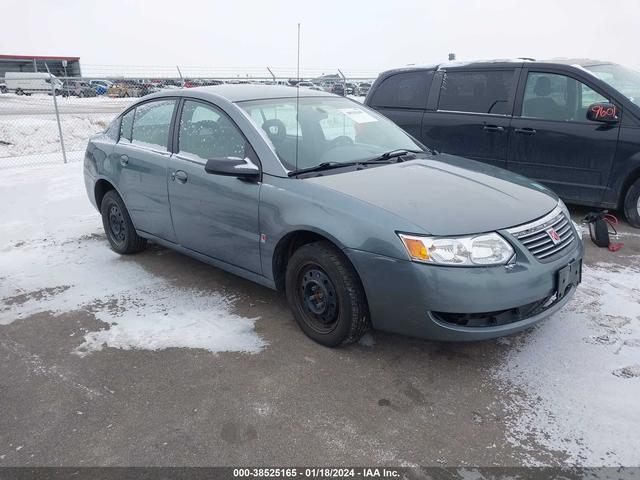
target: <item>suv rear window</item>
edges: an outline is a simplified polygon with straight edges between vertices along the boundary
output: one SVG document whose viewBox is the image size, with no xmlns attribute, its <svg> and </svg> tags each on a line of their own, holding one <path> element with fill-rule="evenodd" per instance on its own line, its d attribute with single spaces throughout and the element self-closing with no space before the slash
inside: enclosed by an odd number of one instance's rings
<svg viewBox="0 0 640 480">
<path fill-rule="evenodd" d="M 426 107 L 427 95 L 433 76 L 433 71 L 418 71 L 416 72 L 411 72 L 395 74 L 385 79 L 374 91 L 370 104 L 371 107 L 413 108 L 422 109 Z"/>
<path fill-rule="evenodd" d="M 445 73 L 441 88 L 438 107 L 439 110 L 465 112 L 506 115 L 509 102 L 512 97 L 514 82 L 514 70 L 497 70 L 493 71 L 449 71 Z"/>
</svg>

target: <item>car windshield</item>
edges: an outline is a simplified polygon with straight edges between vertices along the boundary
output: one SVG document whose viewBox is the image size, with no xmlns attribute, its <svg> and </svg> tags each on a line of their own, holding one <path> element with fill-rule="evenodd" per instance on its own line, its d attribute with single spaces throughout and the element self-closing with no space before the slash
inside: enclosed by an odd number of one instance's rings
<svg viewBox="0 0 640 480">
<path fill-rule="evenodd" d="M 389 120 L 364 106 L 348 99 L 329 97 L 302 97 L 297 101 L 296 97 L 240 102 L 239 106 L 246 111 L 258 129 L 264 130 L 284 166 L 290 171 L 313 167 L 323 163 L 332 162 L 348 163 L 369 160 L 389 151 L 402 150 L 424 150 L 402 130 Z"/>
<path fill-rule="evenodd" d="M 640 106 L 640 72 L 628 68 L 617 64 L 600 64 L 602 65 L 587 66 L 585 68 L 598 78 L 607 83 L 624 95 L 637 105 Z"/>
</svg>

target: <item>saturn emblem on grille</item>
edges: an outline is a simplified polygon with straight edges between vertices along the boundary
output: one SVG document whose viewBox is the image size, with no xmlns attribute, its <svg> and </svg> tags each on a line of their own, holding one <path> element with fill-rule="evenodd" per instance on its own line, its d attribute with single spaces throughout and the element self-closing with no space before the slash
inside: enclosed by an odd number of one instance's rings
<svg viewBox="0 0 640 480">
<path fill-rule="evenodd" d="M 557 245 L 561 240 L 560 236 L 554 228 L 550 228 L 546 230 L 546 232 L 551 239 L 554 245 Z"/>
</svg>

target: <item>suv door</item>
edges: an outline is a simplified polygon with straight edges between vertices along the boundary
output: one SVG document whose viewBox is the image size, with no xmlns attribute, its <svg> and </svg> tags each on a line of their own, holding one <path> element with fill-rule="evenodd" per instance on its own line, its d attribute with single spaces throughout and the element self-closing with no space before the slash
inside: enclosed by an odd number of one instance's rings
<svg viewBox="0 0 640 480">
<path fill-rule="evenodd" d="M 259 165 L 257 156 L 237 126 L 222 110 L 211 104 L 193 99 L 183 100 L 177 127 L 177 144 L 170 159 L 169 182 L 169 193 L 172 216 L 178 242 L 183 246 L 197 252 L 256 273 L 261 273 L 259 249 L 259 219 L 258 215 L 260 182 L 241 180 L 235 177 L 205 173 L 205 165 L 208 159 L 231 157 L 250 158 L 254 164 Z"/>
<path fill-rule="evenodd" d="M 603 94 L 589 84 L 589 80 L 557 68 L 541 69 L 530 67 L 525 70 L 518 94 L 518 100 L 512 123 L 512 136 L 510 142 L 508 165 L 509 169 L 546 184 L 565 200 L 579 203 L 596 204 L 600 202 L 607 185 L 616 149 L 619 130 L 619 125 L 607 125 L 586 120 L 587 107 L 592 103 L 610 101 Z"/>
<path fill-rule="evenodd" d="M 422 119 L 427 101 L 427 96 L 433 76 L 433 70 L 423 70 L 398 73 L 393 74 L 382 80 L 371 94 L 371 98 L 367 98 L 367 105 L 383 114 L 415 138 L 420 138 Z"/>
<path fill-rule="evenodd" d="M 175 238 L 170 213 L 166 179 L 169 156 L 169 137 L 176 99 L 161 99 L 140 104 L 125 114 L 121 119 L 119 140 L 114 147 L 111 164 L 113 168 L 118 187 L 136 229 L 173 242 Z"/>
<path fill-rule="evenodd" d="M 505 168 L 508 151 L 508 140 L 513 101 L 519 69 L 502 67 L 494 69 L 451 69 L 438 72 L 436 82 L 432 88 L 440 88 L 433 96 L 435 104 L 423 116 L 421 141 L 425 144 L 445 153 L 466 157 Z"/>
</svg>

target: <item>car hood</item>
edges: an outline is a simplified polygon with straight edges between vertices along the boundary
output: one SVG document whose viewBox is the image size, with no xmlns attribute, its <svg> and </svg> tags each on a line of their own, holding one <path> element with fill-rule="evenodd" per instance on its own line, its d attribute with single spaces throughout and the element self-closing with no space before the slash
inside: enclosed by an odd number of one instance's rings
<svg viewBox="0 0 640 480">
<path fill-rule="evenodd" d="M 433 235 L 460 235 L 499 230 L 522 224 L 543 216 L 556 207 L 558 199 L 551 191 L 539 184 L 511 172 L 475 161 L 443 154 L 439 154 L 429 158 L 342 173 L 338 172 L 310 178 L 304 180 L 329 188 L 390 212 L 412 223 Z"/>
</svg>

